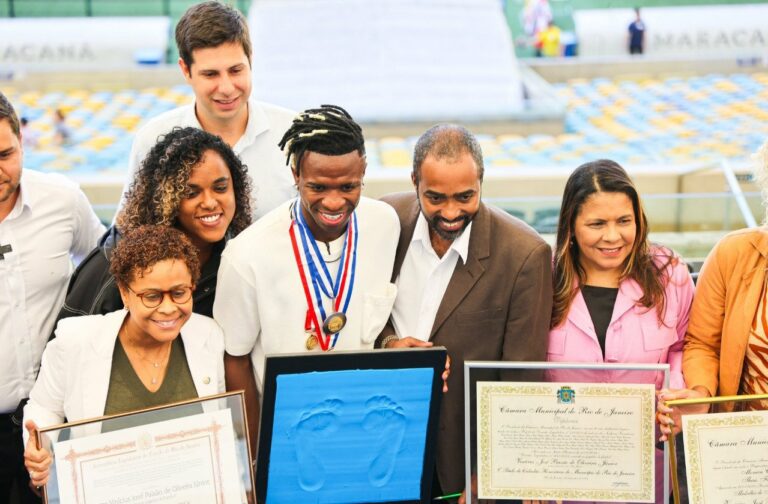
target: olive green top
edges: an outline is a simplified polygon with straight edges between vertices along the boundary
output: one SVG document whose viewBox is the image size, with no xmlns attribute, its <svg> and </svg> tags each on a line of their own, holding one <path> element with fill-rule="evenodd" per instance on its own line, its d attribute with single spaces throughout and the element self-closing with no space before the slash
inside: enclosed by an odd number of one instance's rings
<svg viewBox="0 0 768 504">
<path fill-rule="evenodd" d="M 166 373 L 159 389 L 155 392 L 150 392 L 141 381 L 131 363 L 119 338 L 116 339 L 113 357 L 107 397 L 104 414 L 109 415 L 155 407 L 185 400 L 194 399 L 198 396 L 188 364 L 182 339 L 178 337 L 172 342 Z M 129 427 L 146 421 L 137 422 L 136 418 L 130 416 L 113 420 L 103 428 L 103 432 Z M 152 423 L 182 416 L 178 410 L 161 410 L 153 413 Z M 195 403 L 192 410 L 185 409 L 183 416 L 202 412 L 200 405 Z"/>
</svg>

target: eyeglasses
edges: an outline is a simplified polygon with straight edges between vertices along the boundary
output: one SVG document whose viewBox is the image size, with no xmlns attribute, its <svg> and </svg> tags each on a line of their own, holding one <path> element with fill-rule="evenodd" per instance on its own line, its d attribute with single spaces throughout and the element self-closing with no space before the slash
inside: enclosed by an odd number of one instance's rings
<svg viewBox="0 0 768 504">
<path fill-rule="evenodd" d="M 183 304 L 189 301 L 192 295 L 194 288 L 190 286 L 178 286 L 168 290 L 162 290 L 150 289 L 139 293 L 127 286 L 128 290 L 135 294 L 141 300 L 143 305 L 148 308 L 155 308 L 161 305 L 166 295 L 169 295 L 172 301 L 176 304 Z"/>
</svg>

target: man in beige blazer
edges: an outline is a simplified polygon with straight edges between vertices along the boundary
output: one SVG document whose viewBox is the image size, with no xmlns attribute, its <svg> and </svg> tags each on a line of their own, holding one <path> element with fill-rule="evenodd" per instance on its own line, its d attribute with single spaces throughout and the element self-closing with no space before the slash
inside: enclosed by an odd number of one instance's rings
<svg viewBox="0 0 768 504">
<path fill-rule="evenodd" d="M 438 125 L 425 132 L 416 144 L 412 177 L 416 192 L 390 195 L 382 199 L 396 209 L 401 223 L 401 231 L 392 279 L 398 284 L 398 292 L 390 321 L 377 340 L 377 346 L 388 348 L 440 345 L 447 348 L 454 371 L 448 379 L 448 391 L 443 398 L 437 443 L 436 480 L 432 496 L 463 491 L 465 486 L 464 467 L 464 378 L 463 365 L 465 360 L 506 361 L 545 361 L 552 302 L 551 250 L 538 234 L 523 222 L 496 208 L 486 206 L 481 200 L 483 165 L 481 149 L 475 137 L 463 127 L 455 125 Z"/>
</svg>

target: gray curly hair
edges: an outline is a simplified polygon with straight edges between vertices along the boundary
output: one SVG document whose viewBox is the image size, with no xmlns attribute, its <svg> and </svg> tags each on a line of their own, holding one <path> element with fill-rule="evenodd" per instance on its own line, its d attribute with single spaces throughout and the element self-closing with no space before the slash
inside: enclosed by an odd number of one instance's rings
<svg viewBox="0 0 768 504">
<path fill-rule="evenodd" d="M 761 190 L 763 206 L 766 208 L 766 212 L 763 223 L 768 224 L 768 140 L 766 140 L 752 156 L 753 164 L 753 174 L 757 183 Z"/>
</svg>

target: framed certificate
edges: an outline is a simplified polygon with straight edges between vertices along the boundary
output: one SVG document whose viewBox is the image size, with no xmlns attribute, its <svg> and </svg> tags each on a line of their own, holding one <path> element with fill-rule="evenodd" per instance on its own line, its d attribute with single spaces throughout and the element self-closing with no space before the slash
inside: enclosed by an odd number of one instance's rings
<svg viewBox="0 0 768 504">
<path fill-rule="evenodd" d="M 267 356 L 266 360 L 256 477 L 257 500 L 271 504 L 304 502 L 341 503 L 358 502 L 429 503 L 434 464 L 434 448 L 442 389 L 442 376 L 447 352 L 442 348 L 429 348 Z"/>
<path fill-rule="evenodd" d="M 478 498 L 584 500 L 611 502 L 655 502 L 654 462 L 655 454 L 654 385 L 630 384 L 615 385 L 601 384 L 478 382 Z"/>
<path fill-rule="evenodd" d="M 152 503 L 204 502 L 214 504 L 239 504 L 248 502 L 253 486 L 242 392 L 233 392 L 149 409 L 44 428 L 39 431 L 38 443 L 53 454 L 51 477 L 44 491 L 46 503 L 103 504 L 138 502 Z"/>
<path fill-rule="evenodd" d="M 744 412 L 720 413 L 682 416 L 689 503 L 693 504 L 730 503 L 768 503 L 768 411 L 748 411 Z"/>
<path fill-rule="evenodd" d="M 625 364 L 465 362 L 466 446 L 467 492 L 480 499 L 609 502 L 654 502 L 668 487 L 666 476 L 667 452 L 656 448 L 655 389 L 668 381 L 668 366 L 655 364 Z"/>
</svg>

